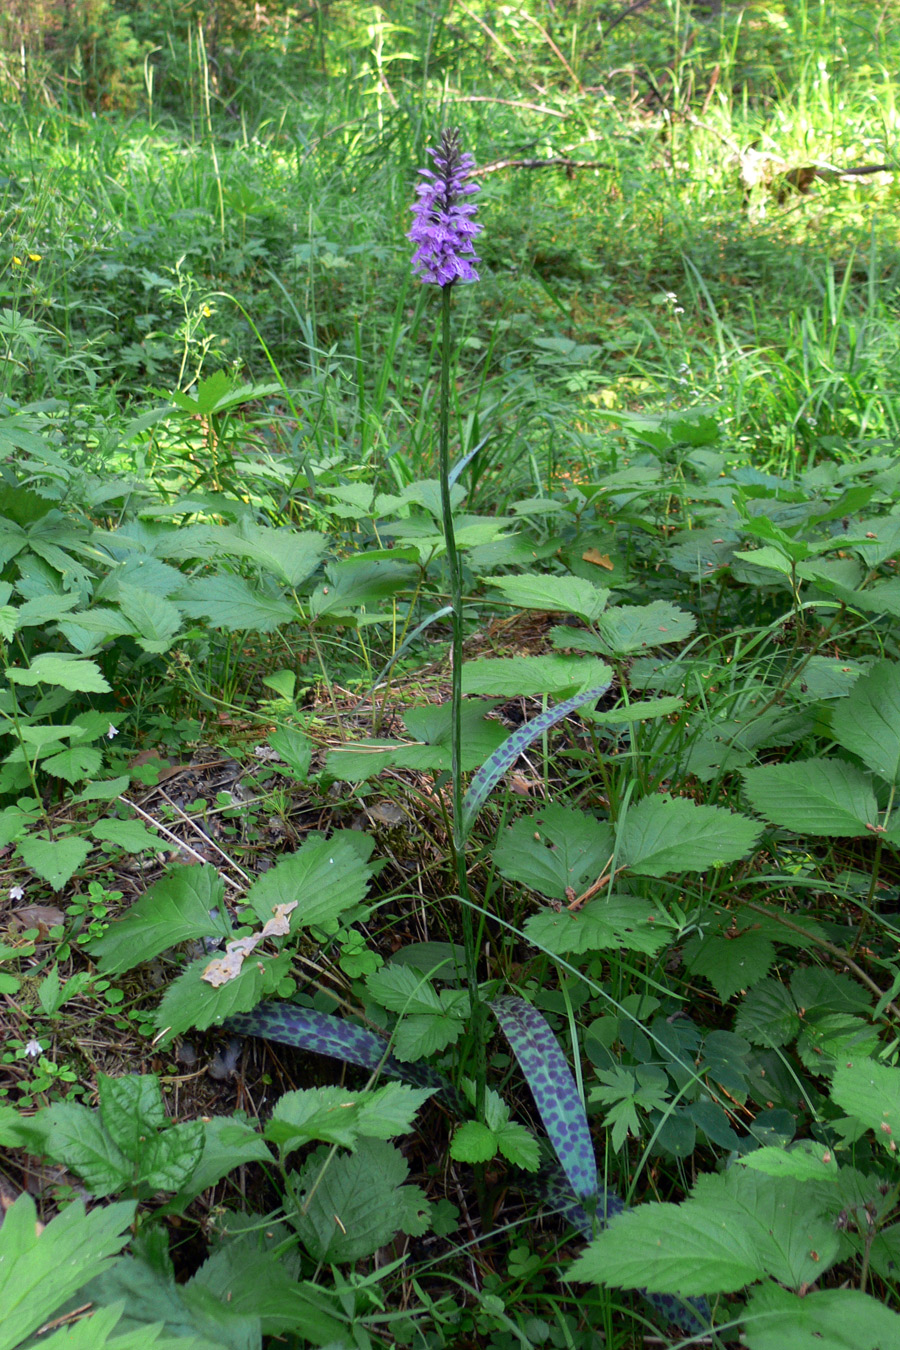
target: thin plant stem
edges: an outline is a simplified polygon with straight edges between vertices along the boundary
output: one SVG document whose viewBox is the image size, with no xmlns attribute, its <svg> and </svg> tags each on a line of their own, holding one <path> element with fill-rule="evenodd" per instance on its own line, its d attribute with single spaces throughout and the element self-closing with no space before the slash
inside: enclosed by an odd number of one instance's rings
<svg viewBox="0 0 900 1350">
<path fill-rule="evenodd" d="M 450 324 L 451 284 L 441 286 L 441 368 L 439 430 L 440 477 L 443 529 L 449 577 L 452 610 L 451 671 L 451 743 L 452 843 L 458 892 L 461 902 L 461 923 L 465 955 L 466 974 L 471 1002 L 471 1031 L 475 1054 L 476 1114 L 483 1120 L 486 1083 L 486 1052 L 484 1032 L 484 1008 L 479 993 L 477 941 L 466 869 L 466 841 L 463 829 L 463 790 L 461 762 L 462 671 L 463 661 L 463 604 L 461 572 L 456 548 L 450 488 L 450 375 L 451 353 Z"/>
</svg>

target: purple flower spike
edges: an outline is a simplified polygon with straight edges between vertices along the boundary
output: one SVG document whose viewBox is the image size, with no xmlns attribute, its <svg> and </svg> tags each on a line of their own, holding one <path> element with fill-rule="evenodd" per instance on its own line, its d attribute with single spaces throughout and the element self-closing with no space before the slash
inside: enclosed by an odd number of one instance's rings
<svg viewBox="0 0 900 1350">
<path fill-rule="evenodd" d="M 437 172 L 426 169 L 418 171 L 427 180 L 416 187 L 418 199 L 412 208 L 415 219 L 407 237 L 417 245 L 412 261 L 413 270 L 424 283 L 448 286 L 458 282 L 474 282 L 480 280 L 473 264 L 481 261 L 474 252 L 472 241 L 483 227 L 474 221 L 476 206 L 462 199 L 480 190 L 478 184 L 465 182 L 475 165 L 473 155 L 460 153 L 460 132 L 455 129 L 443 131 L 439 148 L 428 148 Z"/>
</svg>

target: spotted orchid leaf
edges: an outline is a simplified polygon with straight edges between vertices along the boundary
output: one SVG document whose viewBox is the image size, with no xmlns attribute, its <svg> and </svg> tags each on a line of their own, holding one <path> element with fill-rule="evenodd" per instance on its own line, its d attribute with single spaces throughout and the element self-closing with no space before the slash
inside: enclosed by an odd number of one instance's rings
<svg viewBox="0 0 900 1350">
<path fill-rule="evenodd" d="M 467 837 L 480 810 L 494 786 L 533 741 L 579 707 L 596 700 L 605 692 L 612 680 L 611 670 L 609 679 L 604 685 L 581 692 L 546 710 L 514 732 L 485 761 L 473 776 L 463 803 L 462 818 L 462 835 Z"/>
<path fill-rule="evenodd" d="M 576 1196 L 582 1200 L 592 1200 L 597 1194 L 597 1168 L 585 1108 L 568 1064 L 555 1036 L 541 1013 L 523 999 L 509 995 L 493 1000 L 491 1007 L 525 1075 L 550 1140 Z"/>
</svg>

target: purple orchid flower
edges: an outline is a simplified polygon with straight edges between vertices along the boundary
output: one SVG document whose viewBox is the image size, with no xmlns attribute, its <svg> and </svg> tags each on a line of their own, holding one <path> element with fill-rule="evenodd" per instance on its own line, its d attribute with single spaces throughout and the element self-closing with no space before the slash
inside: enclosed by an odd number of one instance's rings
<svg viewBox="0 0 900 1350">
<path fill-rule="evenodd" d="M 462 199 L 480 190 L 478 184 L 465 182 L 475 165 L 473 155 L 460 153 L 460 132 L 455 129 L 443 131 L 439 148 L 428 148 L 437 172 L 426 169 L 418 171 L 427 181 L 418 185 L 416 189 L 418 199 L 412 208 L 415 219 L 407 237 L 417 245 L 412 261 L 413 269 L 422 282 L 442 286 L 479 281 L 474 265 L 480 261 L 474 252 L 472 240 L 484 228 L 474 221 L 475 205 Z"/>
</svg>

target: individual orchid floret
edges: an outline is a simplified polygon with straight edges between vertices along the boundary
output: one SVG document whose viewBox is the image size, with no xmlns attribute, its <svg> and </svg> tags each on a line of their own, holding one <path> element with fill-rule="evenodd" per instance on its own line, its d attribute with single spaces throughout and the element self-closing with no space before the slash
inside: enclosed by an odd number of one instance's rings
<svg viewBox="0 0 900 1350">
<path fill-rule="evenodd" d="M 474 265 L 480 261 L 473 249 L 473 238 L 484 228 L 473 219 L 477 207 L 464 199 L 479 190 L 479 185 L 466 181 L 475 166 L 473 155 L 460 153 L 460 132 L 455 129 L 443 131 L 439 148 L 428 148 L 437 172 L 425 168 L 418 172 L 427 180 L 416 187 L 418 199 L 412 208 L 415 219 L 407 237 L 417 245 L 412 261 L 413 270 L 423 282 L 444 287 L 460 282 L 474 282 L 480 279 Z"/>
</svg>

